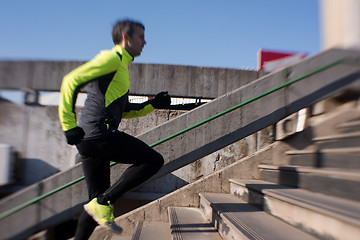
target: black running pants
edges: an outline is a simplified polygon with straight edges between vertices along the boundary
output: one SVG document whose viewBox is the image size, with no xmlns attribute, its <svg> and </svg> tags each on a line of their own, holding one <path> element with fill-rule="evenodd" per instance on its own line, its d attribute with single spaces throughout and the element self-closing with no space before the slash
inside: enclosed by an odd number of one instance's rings
<svg viewBox="0 0 360 240">
<path fill-rule="evenodd" d="M 116 131 L 103 138 L 91 140 L 86 140 L 77 145 L 78 150 L 81 156 L 84 175 L 88 190 L 89 200 L 98 197 L 100 203 L 107 203 L 109 200 L 112 204 L 125 193 L 144 182 L 156 173 L 162 167 L 164 160 L 162 156 L 142 141 L 123 132 Z M 88 239 L 97 225 L 97 223 L 84 211 L 80 217 L 77 228 L 75 238 L 76 240 L 83 239 Z M 130 164 L 132 165 L 125 170 L 121 177 L 110 187 L 110 161 L 119 163 Z"/>
</svg>

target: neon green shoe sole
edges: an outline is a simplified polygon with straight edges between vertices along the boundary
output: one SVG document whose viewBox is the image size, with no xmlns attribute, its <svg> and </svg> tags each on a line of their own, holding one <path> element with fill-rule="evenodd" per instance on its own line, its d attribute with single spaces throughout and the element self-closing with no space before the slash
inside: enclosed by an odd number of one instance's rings
<svg viewBox="0 0 360 240">
<path fill-rule="evenodd" d="M 103 205 L 98 203 L 97 198 L 93 198 L 89 203 L 84 205 L 84 210 L 99 224 L 107 228 L 112 231 L 117 233 L 121 233 L 122 232 L 122 228 L 115 223 L 114 220 L 113 211 L 113 207 L 111 204 L 107 205 Z"/>
</svg>

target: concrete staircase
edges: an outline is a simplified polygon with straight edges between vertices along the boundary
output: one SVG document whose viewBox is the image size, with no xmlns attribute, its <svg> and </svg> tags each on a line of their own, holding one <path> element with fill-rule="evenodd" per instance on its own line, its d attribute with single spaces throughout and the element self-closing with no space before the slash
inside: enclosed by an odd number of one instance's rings
<svg viewBox="0 0 360 240">
<path fill-rule="evenodd" d="M 303 79 L 278 90 L 270 92 L 258 101 L 253 101 L 242 107 L 203 124 L 154 147 L 166 160 L 165 166 L 148 182 L 154 181 L 189 164 L 278 122 L 282 119 L 335 93 L 348 89 L 359 89 L 360 67 L 352 61 L 360 56 L 360 52 L 335 49 L 320 54 L 288 68 L 268 75 L 199 107 L 143 134 L 138 137 L 149 144 L 156 142 L 237 105 L 245 102 L 294 79 Z M 87 200 L 84 180 L 77 181 L 82 176 L 81 163 L 74 168 L 42 181 L 28 189 L 8 197 L 0 202 L 1 213 L 11 210 L 22 204 L 48 193 L 74 180 L 74 183 L 46 197 L 33 202 L 13 213 L 0 218 L 0 229 L 3 239 L 22 239 L 56 224 L 66 221 L 80 213 L 83 203 Z M 260 179 L 261 167 L 275 163 L 273 155 L 278 145 L 274 144 L 252 156 L 246 157 L 227 167 L 187 186 L 182 190 L 169 193 L 165 196 L 120 216 L 117 220 L 125 230 L 123 236 L 111 236 L 110 232 L 105 232 L 100 228 L 93 234 L 92 239 L 123 239 L 127 239 L 133 232 L 135 225 L 141 226 L 142 231 L 137 231 L 137 236 L 142 237 L 142 232 L 148 228 L 152 229 L 156 226 L 162 226 L 159 230 L 159 236 L 169 219 L 167 209 L 177 203 L 179 207 L 200 207 L 200 197 L 207 196 L 211 202 L 209 193 L 230 193 L 230 178 L 255 179 Z M 124 167 L 116 164 L 113 168 L 116 177 L 124 171 Z M 208 224 L 201 221 L 198 226 L 208 228 Z M 351 60 L 349 64 L 341 59 Z M 211 223 L 216 220 L 208 217 Z M 178 213 L 177 209 L 168 211 Z M 266 203 L 262 209 L 268 209 Z M 178 217 L 178 221 L 183 221 L 182 217 Z M 202 218 L 198 215 L 194 220 Z M 295 183 L 301 186 L 301 181 Z M 23 216 L 28 216 L 25 222 Z M 218 208 L 218 212 L 225 211 Z M 160 222 L 166 224 L 154 224 Z M 213 227 L 218 228 L 216 223 Z M 267 195 L 262 198 L 267 199 Z"/>
<path fill-rule="evenodd" d="M 141 223 L 142 228 L 137 228 L 131 239 L 135 240 L 166 239 L 182 240 L 195 239 L 199 240 L 206 239 L 215 240 L 226 239 L 353 239 L 358 239 L 360 235 L 360 145 L 359 119 L 356 117 L 360 110 L 357 108 L 352 120 L 331 127 L 338 133 L 327 136 L 317 136 L 312 138 L 312 145 L 308 146 L 309 150 L 293 150 L 284 152 L 283 157 L 287 160 L 282 160 L 280 165 L 268 164 L 257 164 L 260 174 L 258 179 L 241 179 L 241 175 L 232 174 L 228 181 L 230 188 L 229 192 L 213 193 L 211 189 L 200 189 L 198 207 L 188 207 L 178 202 L 168 208 L 168 222 Z M 333 116 L 341 119 L 341 111 Z M 302 135 L 298 134 L 297 141 L 301 141 Z M 118 239 L 115 235 L 110 239 Z M 156 238 L 150 233 L 156 233 Z"/>
</svg>

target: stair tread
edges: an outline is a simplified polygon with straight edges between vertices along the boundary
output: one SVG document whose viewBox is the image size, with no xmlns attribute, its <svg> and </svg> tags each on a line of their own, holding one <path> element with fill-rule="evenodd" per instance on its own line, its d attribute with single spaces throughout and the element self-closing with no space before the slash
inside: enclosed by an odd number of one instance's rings
<svg viewBox="0 0 360 240">
<path fill-rule="evenodd" d="M 136 228 L 132 237 L 132 240 L 151 240 L 155 239 L 162 240 L 166 240 L 171 239 L 170 228 L 170 224 L 167 222 L 151 222 L 147 223 L 139 222 Z"/>
<path fill-rule="evenodd" d="M 207 219 L 199 208 L 185 207 L 169 207 L 169 214 L 171 226 L 171 232 L 173 236 L 178 236 L 172 239 L 176 239 L 191 240 L 193 239 L 200 240 L 223 240 L 219 234 L 208 219 Z"/>
<path fill-rule="evenodd" d="M 270 196 L 275 197 L 284 201 L 301 206 L 305 208 L 338 218 L 352 223 L 360 226 L 360 204 L 359 202 L 326 195 L 305 190 L 282 186 L 268 182 L 260 180 L 253 180 L 231 179 L 231 182 L 241 185 Z"/>
<path fill-rule="evenodd" d="M 346 179 L 356 180 L 360 180 L 360 170 L 358 169 L 346 169 L 346 171 L 342 169 L 334 168 L 324 168 L 308 167 L 304 166 L 286 165 L 274 165 L 260 164 L 259 167 L 261 169 L 280 170 L 289 171 L 293 171 L 299 173 L 305 173 L 321 175 L 332 177 L 336 177 Z"/>
<path fill-rule="evenodd" d="M 231 194 L 219 193 L 200 193 L 201 197 L 205 199 L 217 213 L 221 215 L 223 220 L 228 222 L 250 238 L 248 239 L 289 239 L 290 234 L 293 239 L 318 239 L 274 217 L 252 205 L 248 204 Z"/>
</svg>

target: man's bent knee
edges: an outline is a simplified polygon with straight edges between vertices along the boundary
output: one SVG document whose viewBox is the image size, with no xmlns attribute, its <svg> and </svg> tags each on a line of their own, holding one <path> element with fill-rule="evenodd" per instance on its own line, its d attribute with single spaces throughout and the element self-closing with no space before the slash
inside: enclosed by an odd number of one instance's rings
<svg viewBox="0 0 360 240">
<path fill-rule="evenodd" d="M 154 167 L 157 167 L 158 171 L 164 164 L 164 159 L 162 155 L 160 153 L 156 152 L 153 159 L 152 160 L 152 165 L 153 163 Z"/>
</svg>

